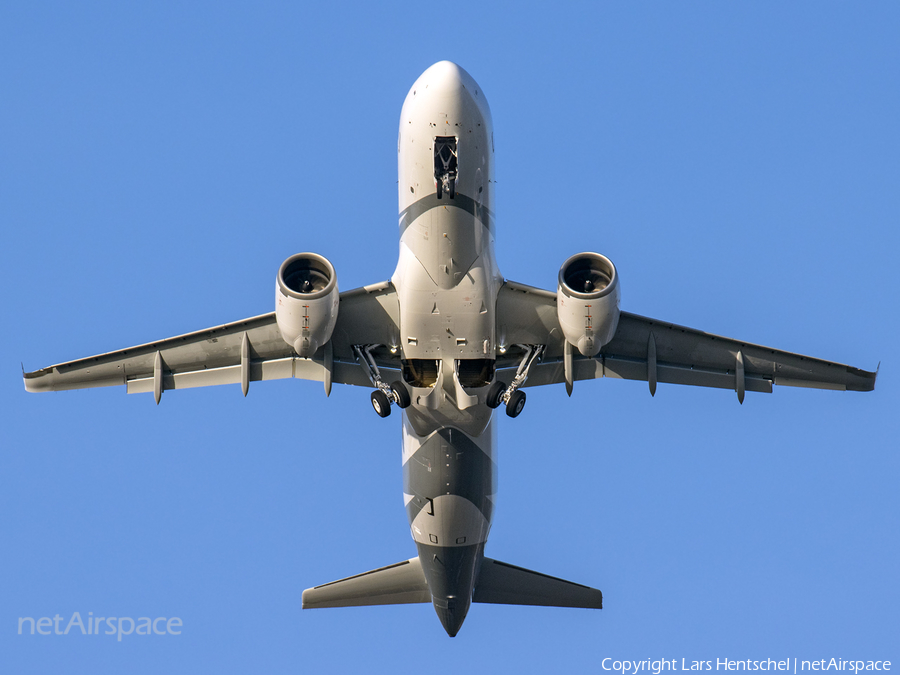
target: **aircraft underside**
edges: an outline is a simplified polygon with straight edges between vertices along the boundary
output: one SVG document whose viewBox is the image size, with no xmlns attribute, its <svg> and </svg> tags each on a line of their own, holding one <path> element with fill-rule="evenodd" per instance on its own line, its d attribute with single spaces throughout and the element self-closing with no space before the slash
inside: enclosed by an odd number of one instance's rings
<svg viewBox="0 0 900 675">
<path fill-rule="evenodd" d="M 601 591 L 485 557 L 497 486 L 495 414 L 521 415 L 527 387 L 562 383 L 571 396 L 576 381 L 606 377 L 645 381 L 652 395 L 660 382 L 732 390 L 742 403 L 747 391 L 771 392 L 774 385 L 865 391 L 874 389 L 876 373 L 728 338 L 620 311 L 620 284 L 614 263 L 596 252 L 577 253 L 563 263 L 555 293 L 506 280 L 500 274 L 494 254 L 494 140 L 490 109 L 477 83 L 462 68 L 445 60 L 429 68 L 415 81 L 402 107 L 398 141 L 399 259 L 391 280 L 340 293 L 334 268 L 324 256 L 305 252 L 287 258 L 277 273 L 275 312 L 172 338 L 65 363 L 23 374 L 28 392 L 125 384 L 128 393 L 153 393 L 157 404 L 168 390 L 222 384 L 240 384 L 244 395 L 259 381 L 292 377 L 322 382 L 327 395 L 335 383 L 370 387 L 373 410 L 383 418 L 401 408 L 404 502 L 417 557 L 305 590 L 303 608 L 338 607 L 431 602 L 449 636 L 458 633 L 472 602 L 593 608 L 602 608 Z"/>
</svg>

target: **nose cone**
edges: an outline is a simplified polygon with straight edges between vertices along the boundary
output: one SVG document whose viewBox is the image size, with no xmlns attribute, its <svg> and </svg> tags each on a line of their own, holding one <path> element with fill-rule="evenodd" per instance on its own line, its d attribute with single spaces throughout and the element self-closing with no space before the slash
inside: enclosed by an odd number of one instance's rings
<svg viewBox="0 0 900 675">
<path fill-rule="evenodd" d="M 419 81 L 430 95 L 457 95 L 465 86 L 464 80 L 475 81 L 460 67 L 451 61 L 441 61 L 431 66 L 420 76 Z"/>
<path fill-rule="evenodd" d="M 469 101 L 477 107 L 483 116 L 489 116 L 489 109 L 478 84 L 465 70 L 455 63 L 448 61 L 440 61 L 430 67 L 420 75 L 411 88 L 404 103 L 404 107 L 426 105 L 423 101 L 435 102 L 448 101 Z"/>
</svg>

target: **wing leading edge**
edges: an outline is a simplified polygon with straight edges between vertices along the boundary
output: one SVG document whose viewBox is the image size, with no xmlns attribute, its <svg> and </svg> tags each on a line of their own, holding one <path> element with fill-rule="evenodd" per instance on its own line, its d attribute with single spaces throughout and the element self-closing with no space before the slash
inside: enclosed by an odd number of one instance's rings
<svg viewBox="0 0 900 675">
<path fill-rule="evenodd" d="M 331 340 L 310 359 L 300 358 L 283 339 L 277 326 L 274 312 L 142 345 L 59 364 L 24 374 L 25 389 L 31 392 L 52 391 L 122 385 L 126 385 L 128 393 L 154 392 L 158 400 L 164 390 L 241 383 L 245 395 L 251 381 L 292 378 L 322 381 L 329 392 L 332 382 L 364 386 L 371 385 L 365 370 L 358 364 L 353 349 L 354 344 L 392 345 L 396 342 L 399 308 L 395 291 L 389 281 L 341 293 L 337 320 Z M 399 357 L 394 359 L 387 348 L 377 354 L 379 368 L 399 373 Z"/>
<path fill-rule="evenodd" d="M 734 389 L 742 401 L 744 390 L 771 393 L 773 385 L 856 391 L 872 391 L 878 374 L 842 364 L 766 347 L 628 313 L 621 312 L 615 336 L 595 358 L 584 357 L 576 352 L 572 358 L 572 380 L 606 377 L 646 381 L 654 394 L 657 382 Z M 556 316 L 556 293 L 508 281 L 501 289 L 498 299 L 498 336 L 508 344 L 543 344 L 547 346 L 542 362 L 534 365 L 524 386 L 532 386 L 565 382 L 565 342 Z M 497 365 L 501 375 L 509 376 L 516 368 Z"/>
</svg>

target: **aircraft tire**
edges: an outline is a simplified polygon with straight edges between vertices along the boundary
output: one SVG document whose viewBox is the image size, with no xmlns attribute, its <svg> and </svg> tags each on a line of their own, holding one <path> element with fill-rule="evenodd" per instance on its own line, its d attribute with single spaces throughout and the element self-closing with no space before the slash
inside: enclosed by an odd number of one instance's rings
<svg viewBox="0 0 900 675">
<path fill-rule="evenodd" d="M 371 402 L 374 410 L 380 417 L 384 418 L 390 415 L 391 411 L 390 401 L 385 393 L 379 389 L 376 390 L 371 393 Z"/>
<path fill-rule="evenodd" d="M 516 390 L 510 397 L 506 407 L 507 415 L 512 418 L 516 417 L 521 413 L 524 408 L 526 400 L 525 392 L 518 390 Z"/>
<path fill-rule="evenodd" d="M 400 409 L 405 409 L 411 404 L 411 398 L 407 388 L 401 381 L 395 381 L 389 386 L 394 395 L 396 403 Z"/>
<path fill-rule="evenodd" d="M 495 409 L 500 405 L 502 396 L 507 388 L 506 384 L 498 380 L 491 384 L 486 395 L 486 403 L 490 408 Z"/>
</svg>

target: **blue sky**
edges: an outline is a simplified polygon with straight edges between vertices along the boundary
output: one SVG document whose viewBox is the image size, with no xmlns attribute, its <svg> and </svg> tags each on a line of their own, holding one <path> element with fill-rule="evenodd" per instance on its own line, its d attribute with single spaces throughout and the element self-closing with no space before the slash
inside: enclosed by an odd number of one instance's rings
<svg viewBox="0 0 900 675">
<path fill-rule="evenodd" d="M 138 8 L 117 3 L 8 3 L 0 12 L 0 272 L 3 324 L 0 369 L 0 668 L 5 672 L 395 672 L 419 667 L 442 673 L 473 665 L 502 672 L 602 672 L 603 659 L 889 659 L 899 668 L 900 514 L 896 358 L 900 184 L 900 9 L 891 3 L 669 3 L 501 4 L 457 3 L 306 6 L 296 3 L 157 3 Z M 26 396 L 20 372 L 271 311 L 277 266 L 295 251 L 316 250 L 334 263 L 342 290 L 386 279 L 397 261 L 396 136 L 400 106 L 415 77 L 441 58 L 457 61 L 482 85 L 493 110 L 497 155 L 497 253 L 502 272 L 511 279 L 552 289 L 560 263 L 575 251 L 597 250 L 615 261 L 623 284 L 623 309 L 712 332 L 873 369 L 883 364 L 874 394 L 778 389 L 771 395 L 749 394 L 741 407 L 733 393 L 662 385 L 652 400 L 645 384 L 608 380 L 578 384 L 570 400 L 561 386 L 531 391 L 522 417 L 500 420 L 500 497 L 487 555 L 603 589 L 603 612 L 475 605 L 457 639 L 448 639 L 430 605 L 300 612 L 303 588 L 414 556 L 401 496 L 399 416 L 377 419 L 363 389 L 337 387 L 327 400 L 318 384 L 284 380 L 255 386 L 244 400 L 238 386 L 167 393 L 158 408 L 149 395 L 126 396 L 121 388 Z M 18 636 L 17 618 L 72 615 L 182 618 L 179 636 Z"/>
</svg>

